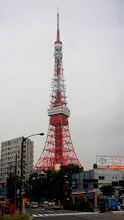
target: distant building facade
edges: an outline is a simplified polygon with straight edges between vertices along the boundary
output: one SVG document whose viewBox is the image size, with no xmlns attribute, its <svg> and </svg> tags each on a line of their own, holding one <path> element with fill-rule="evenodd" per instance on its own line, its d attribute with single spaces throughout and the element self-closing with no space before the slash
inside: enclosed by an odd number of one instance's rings
<svg viewBox="0 0 124 220">
<path fill-rule="evenodd" d="M 19 176 L 21 176 L 21 146 L 23 137 L 19 137 L 11 140 L 5 141 L 1 143 L 1 150 L 0 169 L 0 187 L 2 187 L 2 184 L 6 183 L 6 180 L 9 175 L 10 171 L 11 172 L 15 173 L 15 169 L 17 170 L 16 173 Z M 23 174 L 24 172 L 23 179 L 24 181 L 28 180 L 30 174 L 33 168 L 34 150 L 34 142 L 29 139 L 28 139 L 24 142 L 23 161 Z"/>
<path fill-rule="evenodd" d="M 84 171 L 80 173 L 73 175 L 72 179 L 75 180 L 76 180 L 77 185 L 78 186 L 73 189 L 73 192 L 84 191 L 87 189 L 90 190 L 94 190 L 94 192 L 98 195 L 101 193 L 100 188 L 101 186 L 110 184 L 111 186 L 114 183 L 119 183 L 119 181 L 124 181 L 124 169 L 91 169 L 93 170 Z M 116 184 L 115 184 L 116 188 L 117 186 Z M 118 184 L 118 188 L 119 186 Z"/>
<path fill-rule="evenodd" d="M 120 187 L 124 187 L 124 157 L 108 156 L 98 156 L 94 167 L 95 168 L 90 170 L 81 172 L 82 173 L 74 174 L 72 177 L 72 191 L 73 201 L 75 201 L 75 199 L 79 199 L 83 197 L 86 198 L 95 200 L 94 201 L 95 206 L 97 206 L 97 199 L 94 197 L 98 197 L 101 193 L 101 192 L 100 188 L 104 185 L 111 185 L 115 187 L 116 189 L 116 194 L 118 197 L 118 190 Z"/>
</svg>

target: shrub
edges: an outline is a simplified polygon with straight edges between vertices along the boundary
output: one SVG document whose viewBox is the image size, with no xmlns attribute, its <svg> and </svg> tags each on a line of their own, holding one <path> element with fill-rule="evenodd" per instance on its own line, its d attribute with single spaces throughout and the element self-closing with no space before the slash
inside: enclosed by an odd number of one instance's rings
<svg viewBox="0 0 124 220">
<path fill-rule="evenodd" d="M 89 203 L 84 200 L 82 200 L 73 204 L 69 203 L 65 203 L 63 206 L 63 208 L 67 210 L 80 211 L 88 211 L 89 209 Z"/>
<path fill-rule="evenodd" d="M 0 220 L 14 220 L 27 219 L 29 218 L 29 214 L 27 213 L 23 213 L 20 215 L 21 214 L 16 214 L 12 216 L 8 215 L 4 215 L 0 217 Z"/>
</svg>

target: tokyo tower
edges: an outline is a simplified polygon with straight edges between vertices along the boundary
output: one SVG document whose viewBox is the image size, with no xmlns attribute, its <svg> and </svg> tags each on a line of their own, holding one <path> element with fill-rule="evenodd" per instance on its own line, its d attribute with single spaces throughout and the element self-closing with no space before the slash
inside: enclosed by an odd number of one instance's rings
<svg viewBox="0 0 124 220">
<path fill-rule="evenodd" d="M 60 41 L 59 20 L 59 14 L 57 14 L 57 39 L 54 44 L 54 75 L 52 81 L 52 92 L 51 96 L 50 107 L 48 110 L 48 116 L 50 117 L 49 122 L 49 124 L 47 136 L 44 148 L 39 159 L 34 167 L 34 169 L 56 169 L 56 167 L 59 167 L 65 165 L 72 164 L 79 165 L 79 167 L 82 167 L 81 163 L 80 163 L 74 150 L 71 138 L 69 129 L 68 118 L 70 115 L 70 111 L 67 106 L 66 98 L 67 98 L 65 94 L 66 90 L 64 82 L 62 60 L 63 55 L 62 50 L 62 42 Z"/>
</svg>

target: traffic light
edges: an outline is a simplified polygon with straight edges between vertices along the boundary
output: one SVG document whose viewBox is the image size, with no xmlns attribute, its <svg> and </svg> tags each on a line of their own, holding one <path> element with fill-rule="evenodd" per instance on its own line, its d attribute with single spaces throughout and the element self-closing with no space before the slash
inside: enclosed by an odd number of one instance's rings
<svg viewBox="0 0 124 220">
<path fill-rule="evenodd" d="M 38 179 L 46 179 L 47 177 L 47 173 L 44 173 L 44 171 L 40 171 L 42 172 L 38 173 Z"/>
</svg>

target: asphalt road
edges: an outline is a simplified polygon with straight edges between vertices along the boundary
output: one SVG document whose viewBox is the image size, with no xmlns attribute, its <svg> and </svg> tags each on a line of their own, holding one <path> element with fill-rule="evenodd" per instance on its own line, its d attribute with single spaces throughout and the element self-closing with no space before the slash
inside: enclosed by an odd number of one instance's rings
<svg viewBox="0 0 124 220">
<path fill-rule="evenodd" d="M 43 215 L 44 214 L 57 214 L 64 213 L 62 214 L 67 213 L 74 213 L 76 212 L 65 210 L 60 210 L 46 209 L 36 208 L 38 209 L 26 209 L 26 212 L 28 212 L 30 216 L 41 214 Z"/>
<path fill-rule="evenodd" d="M 25 211 L 29 212 L 30 215 L 32 220 L 42 220 L 40 219 L 49 220 L 82 220 L 80 219 L 85 220 L 122 220 L 122 219 L 124 220 L 124 211 L 119 211 L 111 213 L 101 213 L 97 212 L 91 213 L 75 212 L 64 210 L 54 210 L 32 209 L 28 209 Z"/>
</svg>

